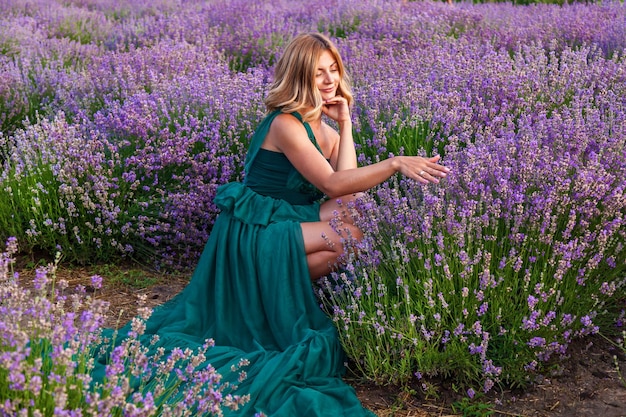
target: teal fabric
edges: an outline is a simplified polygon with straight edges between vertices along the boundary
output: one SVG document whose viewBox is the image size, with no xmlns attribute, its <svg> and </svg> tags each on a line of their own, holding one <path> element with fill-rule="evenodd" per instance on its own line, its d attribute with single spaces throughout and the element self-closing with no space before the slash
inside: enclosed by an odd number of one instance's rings
<svg viewBox="0 0 626 417">
<path fill-rule="evenodd" d="M 300 176 L 298 180 L 290 163 L 282 154 L 258 151 L 272 121 L 279 112 L 274 112 L 263 120 L 252 139 L 246 165 L 246 183 L 229 183 L 218 188 L 215 202 L 221 210 L 189 285 L 171 301 L 157 308 L 147 323 L 144 340 L 149 340 L 154 333 L 160 336 L 159 342 L 151 347 L 152 353 L 161 346 L 168 352 L 175 347 L 196 349 L 208 338 L 214 339 L 216 346 L 208 350 L 207 361 L 225 376 L 230 374 L 230 367 L 242 358 L 248 359 L 247 378 L 239 385 L 238 394 L 250 394 L 251 400 L 239 411 L 226 410 L 225 415 L 252 416 L 258 412 L 277 417 L 370 416 L 375 415 L 362 407 L 353 389 L 342 381 L 345 358 L 333 323 L 322 311 L 312 289 L 307 266 L 300 222 L 319 221 L 319 192 Z M 93 376 L 102 379 L 106 358 L 104 354 L 99 360 Z M 265 194 L 275 186 L 278 196 L 261 194 L 254 189 L 257 184 Z M 257 175 L 263 176 L 263 188 L 256 179 Z M 305 124 L 311 140 L 315 140 L 309 126 Z M 119 333 L 127 334 L 128 326 Z M 275 175 L 266 175 L 269 168 Z"/>
<path fill-rule="evenodd" d="M 273 197 L 277 199 L 284 200 L 291 204 L 298 205 L 307 205 L 319 200 L 323 195 L 311 183 L 301 181 L 303 178 L 300 173 L 296 170 L 283 153 L 270 151 L 264 149 L 260 149 L 252 166 L 250 171 L 246 177 L 246 185 L 259 194 Z"/>
</svg>

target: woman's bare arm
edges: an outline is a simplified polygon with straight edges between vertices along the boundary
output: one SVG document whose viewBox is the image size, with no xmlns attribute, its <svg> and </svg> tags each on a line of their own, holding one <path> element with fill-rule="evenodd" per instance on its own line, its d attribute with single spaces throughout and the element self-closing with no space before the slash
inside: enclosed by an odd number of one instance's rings
<svg viewBox="0 0 626 417">
<path fill-rule="evenodd" d="M 439 156 L 428 158 L 413 156 L 400 156 L 387 159 L 377 163 L 366 166 L 334 170 L 309 139 L 302 123 L 292 116 L 287 114 L 277 116 L 271 125 L 264 145 L 284 153 L 297 170 L 310 182 L 327 195 L 332 198 L 367 190 L 383 182 L 397 172 L 422 183 L 439 182 L 439 178 L 444 178 L 449 170 L 443 166 L 438 164 Z M 339 147 L 341 153 L 341 140 Z"/>
<path fill-rule="evenodd" d="M 333 134 L 336 143 L 333 148 L 333 152 L 335 157 L 335 170 L 338 171 L 349 169 L 357 168 L 357 161 L 356 152 L 353 139 L 352 130 L 352 124 L 349 107 L 345 98 L 338 96 L 326 101 L 322 108 L 322 112 L 331 119 L 337 122 L 339 129 L 339 134 L 329 127 Z"/>
</svg>

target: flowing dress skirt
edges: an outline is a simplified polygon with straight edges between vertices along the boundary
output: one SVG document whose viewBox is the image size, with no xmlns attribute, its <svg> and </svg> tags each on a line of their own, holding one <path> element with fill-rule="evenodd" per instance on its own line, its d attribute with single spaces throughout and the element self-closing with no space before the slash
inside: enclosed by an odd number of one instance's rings
<svg viewBox="0 0 626 417">
<path fill-rule="evenodd" d="M 259 412 L 272 416 L 297 417 L 336 416 L 374 416 L 362 407 L 353 389 L 342 381 L 345 357 L 332 321 L 322 311 L 314 294 L 309 276 L 300 222 L 319 221 L 319 203 L 299 206 L 258 194 L 241 183 L 229 183 L 219 188 L 215 201 L 221 210 L 189 285 L 172 300 L 157 308 L 147 323 L 144 339 L 146 346 L 153 334 L 159 334 L 159 343 L 150 347 L 151 353 L 161 346 L 168 353 L 175 347 L 196 349 L 210 338 L 216 342 L 207 352 L 207 361 L 226 377 L 231 373 L 229 368 L 243 358 L 251 363 L 244 368 L 248 377 L 239 384 L 237 394 L 249 394 L 251 398 L 239 411 L 226 410 L 225 415 L 252 416 Z M 105 356 L 98 360 L 94 374 L 95 379 L 104 377 Z M 120 337 L 128 332 L 128 326 L 120 330 Z"/>
</svg>

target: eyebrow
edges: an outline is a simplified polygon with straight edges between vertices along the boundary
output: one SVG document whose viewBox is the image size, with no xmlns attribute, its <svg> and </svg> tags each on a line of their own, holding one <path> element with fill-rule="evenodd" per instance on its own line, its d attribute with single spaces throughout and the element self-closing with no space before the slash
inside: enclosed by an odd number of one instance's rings
<svg viewBox="0 0 626 417">
<path fill-rule="evenodd" d="M 335 61 L 328 67 L 332 67 L 334 66 L 339 64 L 337 63 L 339 62 Z M 319 67 L 318 66 L 317 70 L 322 70 L 325 68 Z"/>
</svg>

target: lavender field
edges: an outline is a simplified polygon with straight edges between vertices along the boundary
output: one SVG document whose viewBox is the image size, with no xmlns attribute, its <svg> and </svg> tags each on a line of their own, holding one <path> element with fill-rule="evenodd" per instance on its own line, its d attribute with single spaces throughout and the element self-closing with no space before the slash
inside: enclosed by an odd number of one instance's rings
<svg viewBox="0 0 626 417">
<path fill-rule="evenodd" d="M 452 172 L 439 186 L 424 186 L 397 176 L 373 190 L 353 210 L 366 235 L 345 269 L 315 286 L 321 304 L 336 322 L 353 371 L 376 384 L 407 384 L 417 379 L 425 393 L 438 390 L 434 378 L 449 378 L 470 397 L 507 387 L 525 387 L 566 359 L 571 342 L 601 332 L 619 344 L 626 315 L 626 7 L 620 1 L 559 6 L 363 0 L 308 1 L 92 0 L 0 1 L 0 240 L 9 242 L 0 266 L 0 402 L 5 411 L 37 402 L 54 403 L 59 396 L 45 396 L 30 387 L 43 384 L 68 394 L 57 410 L 88 409 L 97 401 L 88 394 L 89 347 L 96 341 L 103 307 L 89 300 L 90 321 L 71 311 L 70 301 L 52 291 L 48 307 L 23 301 L 50 293 L 25 293 L 18 303 L 10 259 L 17 251 L 62 254 L 65 262 L 80 263 L 115 262 L 130 259 L 166 270 L 193 268 L 218 212 L 212 201 L 217 186 L 241 178 L 248 139 L 264 113 L 263 98 L 272 76 L 272 65 L 290 38 L 303 31 L 323 31 L 337 43 L 353 82 L 356 102 L 353 115 L 359 159 L 363 164 L 393 154 L 439 154 Z M 47 350 L 31 350 L 35 340 L 69 344 L 77 350 L 60 352 L 45 366 L 34 358 Z M 40 309 L 62 305 L 44 326 L 26 325 L 28 317 L 48 317 Z M 72 378 L 51 378 L 43 369 L 66 372 Z M 59 333 L 68 321 L 76 322 L 76 332 Z M 149 404 L 143 392 L 136 404 Z"/>
</svg>

